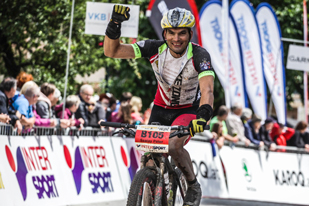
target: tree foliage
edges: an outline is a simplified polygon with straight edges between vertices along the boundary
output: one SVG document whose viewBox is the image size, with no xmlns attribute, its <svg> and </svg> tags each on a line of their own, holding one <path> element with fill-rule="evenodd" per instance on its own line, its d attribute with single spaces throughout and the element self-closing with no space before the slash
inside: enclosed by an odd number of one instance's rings
<svg viewBox="0 0 309 206">
<path fill-rule="evenodd" d="M 15 76 L 22 70 L 33 74 L 35 81 L 39 84 L 46 82 L 54 83 L 63 92 L 67 57 L 72 0 L 26 0 L 22 1 L 14 0 L 1 0 L 0 5 L 0 72 L 5 75 Z M 72 41 L 69 65 L 68 93 L 71 94 L 76 92 L 79 86 L 74 80 L 77 74 L 83 75 L 92 73 L 103 67 L 106 67 L 108 80 L 102 83 L 104 90 L 113 93 L 118 99 L 123 91 L 131 91 L 134 95 L 142 97 L 145 109 L 152 102 L 156 89 L 156 81 L 149 62 L 144 59 L 130 60 L 111 59 L 104 56 L 103 49 L 97 44 L 104 41 L 104 36 L 88 35 L 84 33 L 85 27 L 86 0 L 76 0 L 74 10 L 74 24 L 72 34 Z M 278 17 L 281 27 L 283 37 L 299 39 L 303 39 L 302 12 L 302 0 L 273 0 L 269 2 L 273 7 Z M 140 11 L 139 34 L 137 41 L 147 39 L 158 39 L 145 14 L 150 0 L 135 0 L 133 3 L 140 5 Z M 303 95 L 302 78 L 302 72 L 290 70 L 286 70 L 287 81 L 287 92 L 290 94 L 296 91 Z M 223 90 L 217 78 L 215 84 L 215 105 L 219 105 L 224 103 L 224 95 Z M 100 2 L 132 4 L 132 2 L 127 0 L 104 0 Z M 206 1 L 202 0 L 195 0 L 199 10 Z M 255 8 L 262 1 L 256 0 L 251 0 L 252 3 Z M 133 39 L 125 38 L 121 38 L 121 42 L 130 43 Z M 285 54 L 287 54 L 288 44 L 284 43 Z"/>
</svg>

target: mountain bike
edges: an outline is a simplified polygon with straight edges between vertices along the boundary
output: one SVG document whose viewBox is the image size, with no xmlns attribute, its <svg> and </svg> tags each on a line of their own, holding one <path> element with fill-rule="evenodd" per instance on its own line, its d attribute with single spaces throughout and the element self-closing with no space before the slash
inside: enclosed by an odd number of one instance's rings
<svg viewBox="0 0 309 206">
<path fill-rule="evenodd" d="M 144 155 L 141 158 L 141 164 L 140 169 L 136 174 L 131 184 L 127 202 L 127 206 L 166 206 L 183 205 L 183 201 L 188 187 L 185 177 L 178 167 L 176 167 L 173 159 L 168 157 L 168 139 L 176 136 L 181 137 L 189 135 L 188 127 L 182 126 L 164 126 L 156 124 L 148 125 L 132 125 L 123 123 L 105 122 L 101 122 L 99 125 L 117 128 L 122 128 L 112 134 L 121 133 L 128 137 L 135 137 L 136 150 L 140 150 L 145 151 Z"/>
</svg>

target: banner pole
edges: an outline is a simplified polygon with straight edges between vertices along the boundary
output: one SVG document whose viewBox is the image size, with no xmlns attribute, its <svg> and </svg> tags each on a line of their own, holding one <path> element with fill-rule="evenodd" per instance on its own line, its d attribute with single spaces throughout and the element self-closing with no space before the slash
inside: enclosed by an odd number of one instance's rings
<svg viewBox="0 0 309 206">
<path fill-rule="evenodd" d="M 304 82 L 304 98 L 305 116 L 305 120 L 308 124 L 308 101 L 307 103 L 308 97 L 308 88 L 307 84 L 308 76 L 306 71 L 304 71 L 304 76 L 303 74 Z M 307 47 L 308 34 L 307 25 L 307 11 L 306 0 L 303 0 L 303 16 L 304 36 L 304 46 Z"/>
<path fill-rule="evenodd" d="M 72 32 L 73 23 L 74 11 L 75 0 L 73 0 L 72 3 L 71 14 L 70 25 L 69 38 L 67 54 L 66 71 L 65 81 L 64 96 L 64 101 L 62 111 L 62 119 L 64 118 L 64 114 L 66 99 L 67 86 L 68 78 L 69 65 L 70 55 L 71 42 Z"/>
<path fill-rule="evenodd" d="M 222 21 L 223 43 L 223 54 L 225 73 L 225 78 L 226 82 L 224 90 L 225 92 L 225 103 L 228 108 L 231 108 L 231 100 L 229 88 L 230 84 L 229 77 L 229 70 L 230 66 L 229 55 L 229 30 L 228 26 L 229 16 L 229 4 L 228 0 L 223 0 L 222 3 L 222 14 L 221 12 L 222 17 Z"/>
</svg>

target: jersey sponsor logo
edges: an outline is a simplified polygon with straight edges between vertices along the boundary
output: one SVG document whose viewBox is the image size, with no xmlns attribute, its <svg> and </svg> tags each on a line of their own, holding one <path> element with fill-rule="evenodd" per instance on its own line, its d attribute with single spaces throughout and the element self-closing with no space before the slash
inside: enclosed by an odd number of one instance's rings
<svg viewBox="0 0 309 206">
<path fill-rule="evenodd" d="M 203 59 L 201 63 L 199 65 L 201 70 L 204 71 L 202 70 L 206 70 L 210 69 L 210 61 L 206 60 L 208 59 Z"/>
<path fill-rule="evenodd" d="M 180 99 L 181 90 L 182 80 L 182 71 L 177 77 L 175 81 L 175 85 L 179 86 L 180 87 L 173 86 L 172 89 L 172 93 L 171 106 L 174 106 L 179 105 Z"/>
</svg>

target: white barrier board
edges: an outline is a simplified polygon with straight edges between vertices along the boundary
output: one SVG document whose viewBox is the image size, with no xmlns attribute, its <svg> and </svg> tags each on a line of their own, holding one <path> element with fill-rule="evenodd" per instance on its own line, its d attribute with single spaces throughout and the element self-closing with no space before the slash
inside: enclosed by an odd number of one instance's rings
<svg viewBox="0 0 309 206">
<path fill-rule="evenodd" d="M 2 136 L 0 140 L 0 171 L 4 186 L 4 189 L 0 189 L 0 198 L 7 206 L 14 205 L 56 205 L 79 204 L 102 202 L 118 200 L 122 200 L 126 198 L 124 194 L 110 137 L 103 137 L 94 139 L 90 137 L 72 137 L 64 136 L 60 139 L 56 136 L 48 137 L 44 136 L 38 137 L 39 141 L 33 136 L 21 137 L 11 137 L 10 145 L 7 137 Z"/>
<path fill-rule="evenodd" d="M 202 191 L 202 196 L 213 197 L 227 198 L 228 196 L 223 172 L 220 159 L 217 154 L 214 158 L 212 153 L 212 149 L 209 143 L 202 142 L 196 141 L 190 141 L 185 147 L 190 154 L 195 174 L 198 180 L 201 185 Z"/>
</svg>

